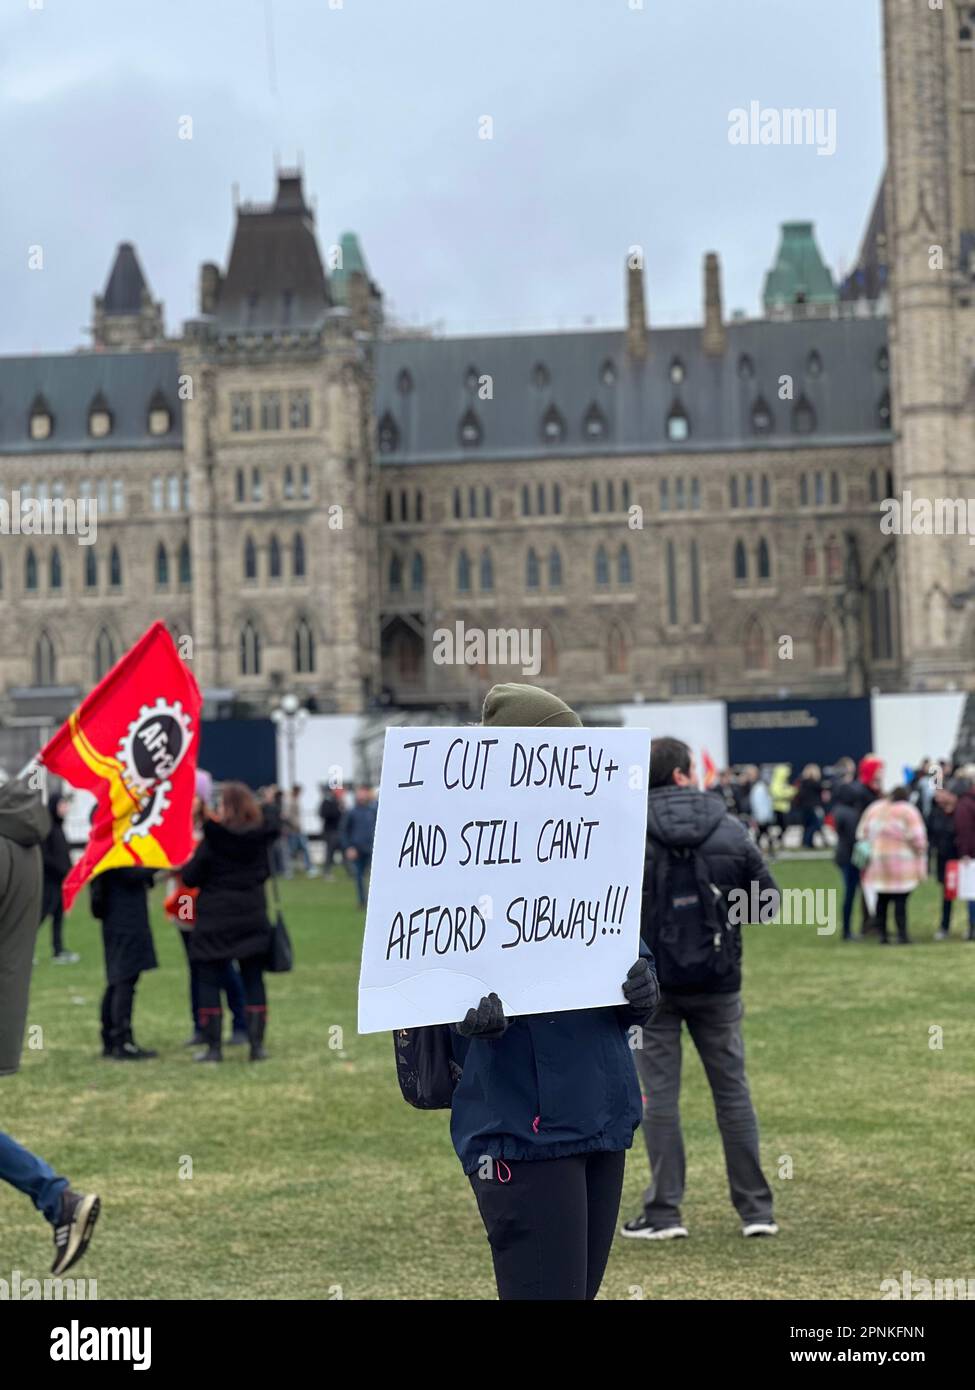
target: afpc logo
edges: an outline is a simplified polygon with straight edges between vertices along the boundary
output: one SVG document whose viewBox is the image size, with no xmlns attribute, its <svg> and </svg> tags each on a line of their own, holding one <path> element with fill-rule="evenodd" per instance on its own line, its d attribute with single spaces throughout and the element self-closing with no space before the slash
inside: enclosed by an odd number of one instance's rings
<svg viewBox="0 0 975 1390">
<path fill-rule="evenodd" d="M 147 834 L 154 826 L 160 823 L 169 804 L 167 794 L 171 789 L 171 778 L 190 745 L 192 733 L 191 721 L 178 700 L 170 704 L 161 698 L 152 706 L 142 706 L 138 716 L 131 724 L 118 750 L 118 757 L 122 765 L 123 780 L 140 802 L 140 808 L 132 817 L 125 839 Z"/>
</svg>

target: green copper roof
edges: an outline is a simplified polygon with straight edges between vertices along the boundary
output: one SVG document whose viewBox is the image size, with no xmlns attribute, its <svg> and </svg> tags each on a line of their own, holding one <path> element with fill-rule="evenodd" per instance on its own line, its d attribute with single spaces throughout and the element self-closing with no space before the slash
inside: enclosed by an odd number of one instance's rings
<svg viewBox="0 0 975 1390">
<path fill-rule="evenodd" d="M 782 224 L 781 237 L 775 264 L 766 276 L 763 299 L 766 311 L 781 305 L 789 305 L 801 302 L 812 304 L 831 304 L 837 302 L 838 296 L 830 270 L 824 262 L 815 240 L 813 224 L 809 222 L 789 222 Z"/>
<path fill-rule="evenodd" d="M 341 253 L 341 266 L 334 267 L 330 272 L 330 284 L 333 298 L 338 305 L 346 303 L 348 278 L 352 274 L 358 272 L 368 278 L 368 268 L 357 235 L 351 231 L 341 234 L 339 241 Z"/>
</svg>

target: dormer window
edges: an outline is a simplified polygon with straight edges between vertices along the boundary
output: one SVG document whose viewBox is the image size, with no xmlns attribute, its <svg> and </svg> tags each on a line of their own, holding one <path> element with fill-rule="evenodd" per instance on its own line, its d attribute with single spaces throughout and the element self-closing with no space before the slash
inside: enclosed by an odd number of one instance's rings
<svg viewBox="0 0 975 1390">
<path fill-rule="evenodd" d="M 807 359 L 806 368 L 807 372 L 810 376 L 817 377 L 821 375 L 823 369 L 822 360 L 818 351 L 812 350 L 809 354 Z"/>
<path fill-rule="evenodd" d="M 460 440 L 465 447 L 474 447 L 480 444 L 482 440 L 482 429 L 476 413 L 469 409 L 461 419 L 459 430 Z"/>
<path fill-rule="evenodd" d="M 876 366 L 878 371 L 885 374 L 889 371 L 889 353 L 887 347 L 885 346 L 878 351 L 876 362 Z"/>
<path fill-rule="evenodd" d="M 156 437 L 163 436 L 169 433 L 172 425 L 172 417 L 170 409 L 165 398 L 161 392 L 156 392 L 150 401 L 147 421 L 149 434 Z"/>
<path fill-rule="evenodd" d="M 602 384 L 606 386 L 611 386 L 615 384 L 617 378 L 615 365 L 612 359 L 606 359 L 603 363 L 600 369 L 599 378 Z"/>
<path fill-rule="evenodd" d="M 479 383 L 479 374 L 477 368 L 473 365 L 469 365 L 465 374 L 465 384 L 468 390 L 473 392 L 478 390 Z"/>
<path fill-rule="evenodd" d="M 773 425 L 773 417 L 770 409 L 761 395 L 754 402 L 751 415 L 752 429 L 757 434 L 766 434 L 771 432 Z"/>
<path fill-rule="evenodd" d="M 751 380 L 754 376 L 755 372 L 753 360 L 750 355 L 746 353 L 742 353 L 738 360 L 738 375 L 741 380 Z"/>
<path fill-rule="evenodd" d="M 885 391 L 878 404 L 877 413 L 879 426 L 883 429 L 889 429 L 891 424 L 891 404 L 889 391 Z"/>
<path fill-rule="evenodd" d="M 816 417 L 812 405 L 803 394 L 793 409 L 793 431 L 798 434 L 811 434 L 816 429 Z"/>
<path fill-rule="evenodd" d="M 584 417 L 583 428 L 585 436 L 592 439 L 604 437 L 607 432 L 607 420 L 597 403 L 592 402 L 589 407 Z"/>
<path fill-rule="evenodd" d="M 405 368 L 398 373 L 396 384 L 397 390 L 400 394 L 405 396 L 410 394 L 413 389 L 413 379 L 411 373 Z"/>
<path fill-rule="evenodd" d="M 686 374 L 683 362 L 679 357 L 674 357 L 670 363 L 669 372 L 669 378 L 672 383 L 676 385 L 684 381 Z"/>
<path fill-rule="evenodd" d="M 690 422 L 686 412 L 679 401 L 675 401 L 672 406 L 667 418 L 667 436 L 670 441 L 677 442 L 687 441 L 690 431 Z"/>
<path fill-rule="evenodd" d="M 399 430 L 391 414 L 387 410 L 379 421 L 378 438 L 380 452 L 386 454 L 394 452 L 398 446 L 399 438 Z"/>
<path fill-rule="evenodd" d="M 550 373 L 545 364 L 541 362 L 537 362 L 533 367 L 531 377 L 533 385 L 538 389 L 543 389 L 549 385 L 551 380 Z"/>
<path fill-rule="evenodd" d="M 112 416 L 109 410 L 107 402 L 100 392 L 94 399 L 89 407 L 88 426 L 89 435 L 94 438 L 104 438 L 112 432 Z"/>
<path fill-rule="evenodd" d="M 565 430 L 564 422 L 559 411 L 552 405 L 546 412 L 542 421 L 542 435 L 546 443 L 558 443 L 564 438 Z"/>
<path fill-rule="evenodd" d="M 53 433 L 54 422 L 53 417 L 44 397 L 39 395 L 35 399 L 31 407 L 29 417 L 29 435 L 32 440 L 40 441 L 50 438 Z"/>
</svg>

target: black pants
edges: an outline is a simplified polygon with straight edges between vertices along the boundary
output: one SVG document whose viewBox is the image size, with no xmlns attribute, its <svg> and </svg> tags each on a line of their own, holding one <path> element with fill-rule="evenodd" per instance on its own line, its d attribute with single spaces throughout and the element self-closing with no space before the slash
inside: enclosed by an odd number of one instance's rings
<svg viewBox="0 0 975 1390">
<path fill-rule="evenodd" d="M 626 1153 L 602 1151 L 548 1160 L 491 1163 L 491 1177 L 469 1176 L 491 1249 L 500 1300 L 594 1300 L 603 1277 L 619 1211 Z"/>
<path fill-rule="evenodd" d="M 887 925 L 888 907 L 892 902 L 894 909 L 894 915 L 898 937 L 902 941 L 907 941 L 907 906 L 908 893 L 878 893 L 877 899 L 876 920 L 878 924 L 881 941 L 887 941 Z"/>
<path fill-rule="evenodd" d="M 52 944 L 54 956 L 60 955 L 64 950 L 63 937 L 63 905 L 61 881 L 44 878 L 40 926 L 49 915 L 52 920 Z"/>
<path fill-rule="evenodd" d="M 139 975 L 134 976 L 107 986 L 103 997 L 101 1009 L 101 1026 L 103 1045 L 106 1051 L 132 1041 L 132 1015 L 135 993 Z"/>
<path fill-rule="evenodd" d="M 226 961 L 199 962 L 198 984 L 199 988 L 199 1022 L 204 1027 L 209 1018 L 221 1015 L 221 990 L 225 983 Z M 248 1013 L 267 1013 L 263 972 L 265 961 L 264 955 L 243 959 L 238 962 L 244 991 L 245 1009 Z"/>
</svg>

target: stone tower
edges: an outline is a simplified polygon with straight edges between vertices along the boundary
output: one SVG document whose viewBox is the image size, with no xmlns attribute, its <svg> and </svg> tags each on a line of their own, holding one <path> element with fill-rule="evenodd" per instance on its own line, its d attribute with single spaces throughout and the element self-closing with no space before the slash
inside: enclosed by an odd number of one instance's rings
<svg viewBox="0 0 975 1390">
<path fill-rule="evenodd" d="M 886 221 L 889 247 L 891 388 L 894 432 L 894 494 L 929 500 L 936 514 L 955 515 L 951 502 L 975 497 L 975 321 L 972 252 L 975 241 L 975 127 L 967 112 L 975 96 L 975 28 L 970 5 L 948 0 L 938 7 L 912 0 L 884 0 L 888 160 Z M 896 540 L 904 685 L 909 689 L 975 686 L 975 551 L 965 534 L 902 534 Z"/>
<path fill-rule="evenodd" d="M 121 243 L 118 247 L 104 293 L 94 299 L 92 330 L 93 343 L 96 349 L 115 351 L 152 347 L 160 344 L 165 335 L 162 303 L 153 301 L 134 246 L 130 243 Z"/>
<path fill-rule="evenodd" d="M 321 712 L 357 713 L 378 690 L 376 487 L 372 463 L 373 327 L 379 323 L 380 293 L 367 279 L 361 251 L 347 286 L 349 304 L 339 302 L 322 262 L 313 219 L 297 171 L 280 171 L 273 204 L 241 204 L 226 272 L 207 262 L 200 274 L 200 317 L 188 324 L 181 357 L 185 450 L 193 498 L 190 522 L 197 677 L 207 688 L 235 688 L 254 708 L 263 709 L 287 688 L 314 699 Z"/>
</svg>

